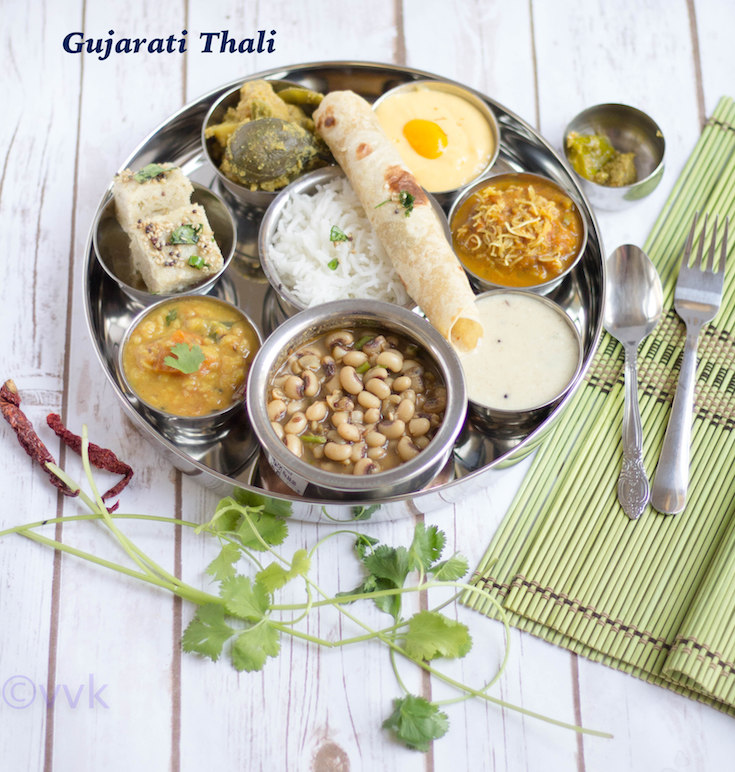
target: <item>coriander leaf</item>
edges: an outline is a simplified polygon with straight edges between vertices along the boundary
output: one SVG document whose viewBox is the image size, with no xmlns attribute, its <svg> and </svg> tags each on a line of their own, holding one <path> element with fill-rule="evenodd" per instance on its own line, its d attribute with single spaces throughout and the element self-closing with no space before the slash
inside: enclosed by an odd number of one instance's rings
<svg viewBox="0 0 735 772">
<path fill-rule="evenodd" d="M 222 605 L 213 603 L 200 606 L 192 620 L 187 627 L 182 637 L 182 647 L 185 652 L 195 652 L 216 661 L 221 653 L 224 644 L 236 631 L 225 622 L 225 610 Z"/>
<path fill-rule="evenodd" d="M 410 215 L 413 209 L 415 198 L 410 192 L 403 190 L 399 192 L 399 202 L 404 208 L 406 218 Z"/>
<path fill-rule="evenodd" d="M 353 520 L 366 520 L 371 518 L 372 514 L 380 508 L 381 504 L 373 504 L 375 505 L 363 506 L 365 505 L 352 507 Z M 357 372 L 361 372 L 362 365 L 357 368 Z M 373 543 L 377 543 L 376 539 Z"/>
<path fill-rule="evenodd" d="M 166 172 L 168 170 L 163 166 L 156 163 L 150 163 L 141 169 L 133 175 L 134 180 L 139 183 L 144 183 Z"/>
<path fill-rule="evenodd" d="M 379 543 L 379 540 L 373 537 L 370 537 L 364 534 L 361 534 L 357 536 L 354 546 L 355 551 L 362 561 L 365 557 L 367 550 Z M 356 512 L 354 517 L 357 519 L 362 519 Z M 358 509 L 357 507 L 352 509 Z"/>
<path fill-rule="evenodd" d="M 441 737 L 447 732 L 449 724 L 447 715 L 434 704 L 421 697 L 408 695 L 403 698 L 394 700 L 394 711 L 390 717 L 383 722 L 383 727 L 394 732 L 397 738 L 403 742 L 410 748 L 424 752 L 428 751 L 431 742 Z"/>
<path fill-rule="evenodd" d="M 206 529 L 215 533 L 230 533 L 235 532 L 242 518 L 244 509 L 251 509 L 246 506 L 244 507 L 237 503 L 234 498 L 229 496 L 223 498 L 217 503 L 214 514 L 210 521 L 206 524 Z M 252 509 L 249 511 L 257 513 L 259 509 Z"/>
<path fill-rule="evenodd" d="M 234 500 L 239 504 L 251 507 L 262 507 L 265 513 L 274 516 L 285 518 L 290 517 L 292 513 L 292 503 L 287 501 L 275 499 L 259 493 L 242 489 L 236 489 L 233 493 Z"/>
<path fill-rule="evenodd" d="M 267 545 L 274 546 L 280 545 L 286 538 L 288 531 L 287 525 L 282 519 L 264 512 L 249 513 L 252 526 L 245 517 L 235 532 L 244 547 L 258 551 L 263 551 L 267 549 L 258 538 L 258 534 Z"/>
<path fill-rule="evenodd" d="M 327 267 L 332 271 L 336 270 L 339 265 L 339 261 L 336 257 L 327 263 Z"/>
<path fill-rule="evenodd" d="M 206 569 L 206 573 L 212 576 L 215 580 L 219 581 L 234 576 L 236 572 L 234 566 L 240 558 L 241 554 L 237 545 L 230 543 L 225 543 L 217 557 L 210 563 Z"/>
<path fill-rule="evenodd" d="M 306 550 L 300 549 L 295 552 L 291 564 L 291 568 L 287 569 L 280 563 L 274 561 L 256 575 L 256 581 L 264 587 L 268 592 L 272 592 L 284 586 L 292 579 L 300 575 L 305 577 L 310 568 L 311 563 Z"/>
<path fill-rule="evenodd" d="M 364 557 L 363 562 L 369 572 L 377 578 L 389 580 L 397 587 L 402 587 L 410 570 L 409 552 L 403 547 L 393 548 L 386 545 L 378 545 L 372 553 Z"/>
<path fill-rule="evenodd" d="M 441 581 L 456 581 L 463 577 L 469 569 L 468 561 L 463 555 L 454 555 L 447 560 L 437 563 L 431 567 L 430 571 L 435 579 Z"/>
<path fill-rule="evenodd" d="M 258 582 L 252 583 L 249 577 L 236 575 L 222 580 L 220 587 L 220 595 L 225 602 L 225 608 L 229 614 L 247 621 L 256 622 L 264 618 L 270 603 L 270 597 L 266 589 Z"/>
<path fill-rule="evenodd" d="M 415 525 L 414 536 L 409 551 L 411 559 L 411 568 L 428 571 L 430 566 L 441 556 L 446 540 L 445 535 L 435 526 L 427 527 L 420 522 Z"/>
<path fill-rule="evenodd" d="M 177 309 L 173 308 L 166 314 L 165 321 L 166 326 L 169 326 L 173 321 L 177 319 L 178 313 Z"/>
<path fill-rule="evenodd" d="M 330 230 L 329 240 L 334 244 L 338 242 L 349 241 L 352 239 L 346 234 L 337 226 L 333 225 Z"/>
<path fill-rule="evenodd" d="M 173 229 L 168 242 L 175 245 L 184 244 L 193 244 L 197 243 L 203 227 L 201 223 L 195 225 L 189 224 L 183 224 Z"/>
<path fill-rule="evenodd" d="M 261 670 L 265 664 L 267 657 L 276 657 L 280 652 L 280 633 L 273 625 L 266 621 L 242 632 L 234 641 L 230 652 L 233 665 L 237 670 L 251 672 Z"/>
<path fill-rule="evenodd" d="M 176 369 L 185 374 L 190 374 L 198 371 L 205 358 L 204 354 L 198 345 L 190 346 L 185 343 L 177 343 L 170 348 L 172 356 L 168 356 L 164 358 L 164 364 Z"/>
<path fill-rule="evenodd" d="M 471 648 L 472 640 L 466 625 L 451 619 L 437 612 L 423 611 L 413 614 L 408 623 L 408 630 L 404 639 L 404 647 L 412 658 L 419 660 L 431 660 L 437 657 L 457 658 L 465 656 Z"/>
</svg>

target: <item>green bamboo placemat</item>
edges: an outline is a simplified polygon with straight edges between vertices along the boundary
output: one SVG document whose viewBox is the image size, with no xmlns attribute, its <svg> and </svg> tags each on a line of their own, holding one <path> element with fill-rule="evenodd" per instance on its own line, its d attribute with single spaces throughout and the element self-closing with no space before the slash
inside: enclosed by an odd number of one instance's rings
<svg viewBox="0 0 735 772">
<path fill-rule="evenodd" d="M 621 431 L 623 404 L 623 347 L 605 333 L 586 379 L 556 429 L 539 450 L 524 483 L 477 570 L 474 582 L 490 590 L 514 626 L 588 657 L 735 714 L 735 431 L 735 227 L 730 228 L 727 276 L 721 311 L 700 337 L 688 504 L 682 515 L 665 517 L 649 507 L 637 521 L 628 520 L 616 500 L 616 484 L 622 456 Z M 644 437 L 644 462 L 651 478 L 659 455 L 676 386 L 684 339 L 684 327 L 673 310 L 673 292 L 684 242 L 696 210 L 735 217 L 735 105 L 731 98 L 723 98 L 706 126 L 644 246 L 659 270 L 664 288 L 665 313 L 660 325 L 639 350 L 639 389 Z M 464 602 L 489 616 L 499 616 L 490 601 L 469 593 Z M 705 243 L 709 243 L 712 215 Z"/>
</svg>

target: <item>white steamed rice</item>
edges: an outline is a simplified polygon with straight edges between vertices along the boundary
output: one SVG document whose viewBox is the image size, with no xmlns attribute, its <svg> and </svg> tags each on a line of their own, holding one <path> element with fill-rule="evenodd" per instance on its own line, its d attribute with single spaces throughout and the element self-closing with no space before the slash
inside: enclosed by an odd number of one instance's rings
<svg viewBox="0 0 735 772">
<path fill-rule="evenodd" d="M 282 208 L 269 250 L 269 260 L 274 271 L 285 288 L 306 307 L 331 300 L 358 298 L 382 300 L 404 305 L 408 303 L 409 297 L 390 260 L 374 232 L 356 195 L 346 178 L 339 177 L 318 186 L 316 193 L 293 193 Z M 331 243 L 329 232 L 335 225 L 352 240 Z M 330 269 L 328 264 L 336 258 L 339 262 L 335 270 Z"/>
</svg>

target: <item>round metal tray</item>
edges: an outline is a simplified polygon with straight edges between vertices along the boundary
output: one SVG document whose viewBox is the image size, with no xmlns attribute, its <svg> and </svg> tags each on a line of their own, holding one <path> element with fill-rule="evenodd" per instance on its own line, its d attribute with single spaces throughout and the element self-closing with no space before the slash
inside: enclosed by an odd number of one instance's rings
<svg viewBox="0 0 735 772">
<path fill-rule="evenodd" d="M 605 287 L 604 254 L 596 220 L 582 192 L 553 148 L 524 121 L 490 98 L 478 93 L 494 110 L 500 126 L 501 144 L 499 158 L 493 170 L 534 171 L 556 180 L 575 198 L 587 220 L 589 233 L 585 254 L 575 269 L 550 296 L 565 309 L 581 333 L 584 350 L 583 367 L 566 398 L 528 434 L 521 436 L 490 436 L 466 423 L 457 441 L 451 462 L 429 486 L 408 496 L 361 504 L 318 501 L 302 498 L 286 489 L 270 471 L 246 422 L 234 426 L 223 438 L 207 443 L 192 443 L 185 437 L 166 438 L 145 417 L 135 399 L 123 390 L 117 363 L 117 350 L 126 328 L 140 308 L 104 271 L 95 256 L 91 233 L 87 243 L 83 290 L 87 322 L 95 351 L 125 413 L 146 438 L 162 451 L 176 468 L 225 496 L 237 489 L 249 502 L 265 503 L 268 498 L 278 501 L 278 509 L 304 520 L 392 519 L 420 512 L 426 512 L 462 498 L 471 490 L 487 485 L 487 475 L 523 459 L 537 447 L 565 409 L 590 364 L 601 332 Z M 268 332 L 285 319 L 283 312 L 258 263 L 257 235 L 263 212 L 237 203 L 217 185 L 215 173 L 202 153 L 200 135 L 202 122 L 213 100 L 245 79 L 235 80 L 187 105 L 151 133 L 119 168 L 138 168 L 150 162 L 170 161 L 178 164 L 191 179 L 216 190 L 231 206 L 238 225 L 238 243 L 232 264 L 211 293 L 237 303 Z M 271 70 L 251 76 L 293 80 L 320 92 L 349 88 L 371 101 L 387 90 L 406 81 L 441 77 L 414 69 L 363 62 L 322 62 Z M 109 196 L 109 191 L 100 204 L 101 210 Z"/>
</svg>

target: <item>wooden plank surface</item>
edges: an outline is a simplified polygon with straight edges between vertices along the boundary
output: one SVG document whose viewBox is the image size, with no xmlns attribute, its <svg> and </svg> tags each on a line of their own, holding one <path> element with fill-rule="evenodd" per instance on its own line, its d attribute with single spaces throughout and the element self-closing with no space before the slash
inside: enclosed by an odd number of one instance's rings
<svg viewBox="0 0 735 772">
<path fill-rule="evenodd" d="M 625 213 L 597 213 L 606 250 L 624 242 L 642 243 L 719 96 L 733 92 L 731 31 L 735 26 L 735 6 L 725 0 L 652 0 L 616 3 L 400 0 L 243 3 L 233 0 L 132 2 L 116 5 L 70 0 L 25 5 L 6 0 L 1 35 L 7 96 L 0 134 L 6 151 L 0 181 L 0 219 L 8 237 L 0 270 L 5 293 L 0 315 L 9 336 L 0 377 L 14 377 L 43 439 L 76 477 L 80 463 L 61 449 L 44 423 L 46 412 L 60 412 L 73 430 L 87 423 L 94 439 L 134 463 L 137 476 L 123 498 L 125 510 L 170 515 L 204 523 L 212 513 L 218 497 L 174 470 L 125 418 L 94 354 L 84 320 L 81 278 L 89 226 L 102 193 L 121 162 L 151 129 L 188 101 L 225 82 L 268 68 L 303 62 L 339 59 L 405 64 L 460 80 L 490 95 L 536 127 L 558 149 L 566 121 L 587 104 L 617 100 L 643 107 L 661 124 L 667 139 L 667 172 L 657 192 Z M 449 706 L 450 731 L 425 755 L 398 747 L 380 726 L 399 690 L 387 654 L 373 644 L 326 651 L 295 640 L 259 674 L 238 674 L 225 662 L 211 663 L 180 652 L 178 641 L 194 610 L 169 596 L 15 537 L 0 538 L 0 770 L 196 770 L 204 767 L 253 770 L 596 770 L 715 770 L 732 768 L 735 738 L 730 717 L 513 631 L 509 667 L 492 694 L 557 718 L 613 732 L 614 740 L 590 739 L 475 701 Z M 483 490 L 471 491 L 425 518 L 446 531 L 449 544 L 476 565 L 528 467 L 527 462 L 493 475 Z M 0 428 L 3 494 L 0 527 L 80 510 L 76 501 L 61 500 L 22 453 L 4 421 Z M 196 586 L 209 587 L 203 570 L 215 547 L 187 530 L 132 523 L 126 531 L 165 566 Z M 60 48 L 64 35 L 75 30 L 104 39 L 112 28 L 117 37 L 189 36 L 187 54 L 69 54 Z M 479 685 L 497 667 L 503 635 L 501 626 L 461 607 L 456 616 L 471 625 L 474 653 L 448 670 L 459 679 Z M 320 550 L 314 574 L 327 589 L 352 587 L 360 575 L 346 536 L 334 538 Z M 200 32 L 225 30 L 238 39 L 276 30 L 274 53 L 202 53 Z M 62 539 L 117 560 L 121 554 L 100 529 L 66 526 Z M 409 541 L 414 519 L 360 526 L 360 530 L 393 544 Z M 293 522 L 284 552 L 313 544 L 334 526 Z M 329 639 L 354 632 L 334 615 L 323 611 L 313 621 L 310 633 Z M 434 698 L 448 696 L 440 685 L 401 668 L 409 687 Z"/>
</svg>

